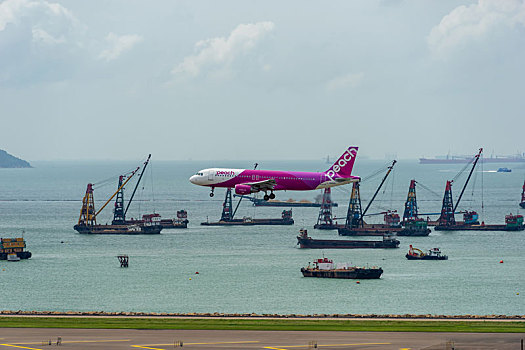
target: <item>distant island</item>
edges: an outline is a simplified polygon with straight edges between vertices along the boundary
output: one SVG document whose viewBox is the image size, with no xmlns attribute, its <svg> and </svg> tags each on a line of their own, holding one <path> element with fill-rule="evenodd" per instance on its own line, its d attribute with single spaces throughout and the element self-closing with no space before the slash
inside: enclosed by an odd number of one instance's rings
<svg viewBox="0 0 525 350">
<path fill-rule="evenodd" d="M 0 168 L 32 168 L 32 166 L 26 161 L 9 154 L 5 151 L 0 149 Z"/>
</svg>

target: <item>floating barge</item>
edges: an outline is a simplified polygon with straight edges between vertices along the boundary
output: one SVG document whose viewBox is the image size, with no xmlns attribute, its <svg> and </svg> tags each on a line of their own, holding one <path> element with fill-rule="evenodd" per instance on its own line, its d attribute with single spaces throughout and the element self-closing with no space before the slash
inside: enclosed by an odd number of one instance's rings
<svg viewBox="0 0 525 350">
<path fill-rule="evenodd" d="M 233 196 L 244 198 L 250 200 L 253 204 L 253 206 L 260 207 L 258 206 L 265 207 L 321 207 L 322 203 L 313 202 L 305 200 L 296 201 L 292 199 L 285 201 L 271 199 L 267 201 L 263 199 L 252 197 L 251 196 L 237 195 L 236 194 Z M 338 207 L 338 203 L 332 203 L 332 207 Z"/>
<path fill-rule="evenodd" d="M 269 219 L 254 219 L 250 217 L 244 217 L 241 219 L 221 220 L 217 222 L 211 222 L 207 221 L 201 223 L 201 225 L 208 226 L 244 226 L 267 225 L 293 225 L 294 221 L 292 217 L 292 210 L 283 210 L 281 218 Z"/>
<path fill-rule="evenodd" d="M 127 224 L 137 224 L 142 225 L 147 222 L 153 222 L 155 218 L 159 225 L 164 229 L 176 229 L 187 228 L 189 222 L 187 219 L 187 212 L 184 210 L 178 210 L 177 213 L 177 218 L 169 219 L 161 219 L 161 217 L 158 213 L 152 214 L 144 214 L 142 220 L 133 220 L 133 219 L 124 221 Z"/>
<path fill-rule="evenodd" d="M 208 226 L 244 226 L 267 225 L 293 225 L 294 221 L 292 217 L 292 210 L 283 210 L 280 218 L 258 219 L 254 219 L 250 217 L 244 217 L 241 219 L 235 219 L 235 215 L 242 200 L 245 196 L 241 196 L 234 211 L 233 209 L 231 188 L 227 188 L 223 204 L 223 208 L 220 221 L 214 222 L 202 222 L 201 225 Z"/>
<path fill-rule="evenodd" d="M 94 184 L 88 183 L 85 195 L 83 199 L 78 222 L 73 228 L 79 233 L 84 234 L 113 234 L 124 235 L 128 234 L 132 235 L 139 234 L 159 234 L 163 228 L 160 222 L 160 216 L 157 214 L 144 215 L 142 220 L 136 220 L 126 221 L 126 214 L 152 154 L 150 154 L 144 164 L 139 178 L 126 208 L 124 210 L 124 187 L 132 178 L 139 171 L 140 167 L 125 175 L 119 176 L 118 189 L 102 206 L 98 211 L 95 210 L 94 195 Z M 97 223 L 97 216 L 116 195 L 113 220 L 111 225 L 101 225 Z"/>
<path fill-rule="evenodd" d="M 334 264 L 332 259 L 322 258 L 313 262 L 313 266 L 309 265 L 300 269 L 304 277 L 330 278 L 351 279 L 379 279 L 383 272 L 382 267 L 362 267 L 352 266 L 346 263 L 342 263 Z"/>
<path fill-rule="evenodd" d="M 21 259 L 28 259 L 32 256 L 31 252 L 23 250 L 26 248 L 26 241 L 22 238 L 0 238 L 0 260 L 4 260 L 17 261 Z"/>
<path fill-rule="evenodd" d="M 128 225 L 81 225 L 75 225 L 74 228 L 78 233 L 83 234 L 120 234 L 124 235 L 145 234 L 160 234 L 163 226 L 157 225 L 136 225 L 132 224 Z"/>
<path fill-rule="evenodd" d="M 510 214 L 505 216 L 505 225 L 491 224 L 457 224 L 441 225 L 435 226 L 434 230 L 449 231 L 521 231 L 525 230 L 525 227 L 523 223 L 523 215 L 514 215 Z"/>
<path fill-rule="evenodd" d="M 399 240 L 395 239 L 393 236 L 385 235 L 382 240 L 371 241 L 361 240 L 338 240 L 316 239 L 309 237 L 306 230 L 302 229 L 297 237 L 298 243 L 297 243 L 301 248 L 314 249 L 352 249 L 375 248 L 398 248 L 400 243 Z"/>
</svg>

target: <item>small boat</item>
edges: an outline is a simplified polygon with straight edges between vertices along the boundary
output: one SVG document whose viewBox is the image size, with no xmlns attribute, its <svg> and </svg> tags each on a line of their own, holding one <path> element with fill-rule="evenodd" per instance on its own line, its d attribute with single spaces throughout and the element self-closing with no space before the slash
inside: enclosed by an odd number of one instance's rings
<svg viewBox="0 0 525 350">
<path fill-rule="evenodd" d="M 512 170 L 508 168 L 504 167 L 502 168 L 498 168 L 497 172 L 511 172 Z"/>
<path fill-rule="evenodd" d="M 428 249 L 428 253 L 424 253 L 424 252 L 417 248 L 414 248 L 411 244 L 409 250 L 408 254 L 406 254 L 406 258 L 410 260 L 447 260 L 449 256 L 443 255 L 441 255 L 441 252 L 439 248 L 433 248 L 429 250 Z"/>
<path fill-rule="evenodd" d="M 346 263 L 340 263 L 334 264 L 333 260 L 326 258 L 314 260 L 313 266 L 309 265 L 300 269 L 304 277 L 330 278 L 353 279 L 379 279 L 383 272 L 382 267 L 362 267 L 352 266 Z"/>
<path fill-rule="evenodd" d="M 31 252 L 23 250 L 26 248 L 26 241 L 22 238 L 0 238 L 0 260 L 17 261 L 21 259 L 28 259 L 32 256 Z"/>
</svg>

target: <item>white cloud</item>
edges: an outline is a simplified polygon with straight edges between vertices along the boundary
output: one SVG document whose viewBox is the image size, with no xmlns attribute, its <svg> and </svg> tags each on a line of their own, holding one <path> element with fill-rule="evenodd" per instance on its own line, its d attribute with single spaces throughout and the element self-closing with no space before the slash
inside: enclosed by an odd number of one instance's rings
<svg viewBox="0 0 525 350">
<path fill-rule="evenodd" d="M 172 74 L 184 74 L 192 76 L 198 76 L 205 67 L 227 68 L 238 57 L 248 52 L 254 48 L 259 40 L 274 29 L 274 22 L 259 22 L 252 24 L 240 24 L 232 31 L 228 37 L 219 37 L 203 40 L 196 43 L 195 47 L 197 52 L 193 55 L 185 57 L 182 63 L 181 63 L 172 70 Z"/>
<path fill-rule="evenodd" d="M 33 28 L 32 32 L 36 36 L 35 41 L 41 41 L 42 37 L 52 38 L 55 37 L 49 33 L 52 31 L 61 29 L 65 26 L 77 25 L 78 21 L 68 9 L 57 3 L 50 3 L 46 1 L 14 0 L 6 0 L 0 4 L 0 31 L 4 31 L 8 24 L 20 24 L 24 18 Z"/>
<path fill-rule="evenodd" d="M 477 40 L 481 40 L 488 34 L 498 28 L 503 27 L 511 28 L 520 25 L 525 25 L 525 0 L 479 0 L 478 2 L 469 6 L 460 6 L 456 8 L 444 17 L 439 24 L 432 29 L 427 39 L 428 46 L 436 56 L 445 56 L 452 50 L 470 41 Z"/>
<path fill-rule="evenodd" d="M 135 45 L 139 43 L 143 40 L 142 36 L 136 35 L 125 35 L 119 36 L 113 33 L 109 33 L 106 38 L 106 42 L 111 46 L 107 49 L 102 51 L 98 57 L 99 59 L 103 59 L 107 61 L 111 61 L 116 59 L 123 53 L 132 49 Z"/>
<path fill-rule="evenodd" d="M 6 0 L 0 4 L 0 31 L 3 31 L 7 25 L 7 24 L 12 23 L 16 23 L 19 15 L 28 5 L 28 1 L 24 0 Z"/>
<path fill-rule="evenodd" d="M 49 45 L 54 45 L 63 43 L 67 40 L 62 36 L 60 38 L 56 38 L 51 35 L 44 30 L 39 28 L 34 28 L 33 27 L 32 32 L 33 41 Z"/>
<path fill-rule="evenodd" d="M 364 77 L 364 72 L 358 73 L 353 73 L 338 77 L 331 80 L 326 83 L 326 88 L 328 91 L 332 91 L 341 89 L 349 87 L 350 88 L 354 88 L 360 85 Z"/>
</svg>

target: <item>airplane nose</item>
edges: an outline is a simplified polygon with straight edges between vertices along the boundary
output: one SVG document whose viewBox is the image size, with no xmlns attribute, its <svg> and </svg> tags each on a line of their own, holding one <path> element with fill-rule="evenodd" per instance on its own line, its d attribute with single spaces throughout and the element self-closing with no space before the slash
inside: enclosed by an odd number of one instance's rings
<svg viewBox="0 0 525 350">
<path fill-rule="evenodd" d="M 198 176 L 194 175 L 190 177 L 189 180 L 192 184 L 197 184 L 196 177 Z"/>
</svg>

